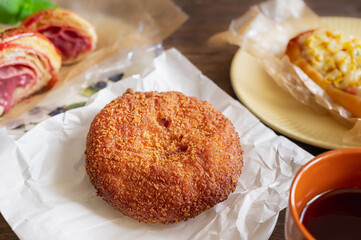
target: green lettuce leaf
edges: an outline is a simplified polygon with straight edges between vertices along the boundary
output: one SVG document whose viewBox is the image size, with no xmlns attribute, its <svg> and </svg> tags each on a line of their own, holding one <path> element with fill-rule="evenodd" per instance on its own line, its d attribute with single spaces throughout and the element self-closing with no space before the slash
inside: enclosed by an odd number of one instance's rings
<svg viewBox="0 0 361 240">
<path fill-rule="evenodd" d="M 12 24 L 16 23 L 20 21 L 27 16 L 42 9 L 54 8 L 58 6 L 48 0 L 0 0 L 0 22 L 3 23 L 8 24 Z"/>
<path fill-rule="evenodd" d="M 45 9 L 53 8 L 57 7 L 55 4 L 48 0 L 22 0 L 23 4 L 20 12 L 17 17 L 19 21 L 20 21 L 27 16 L 40 10 Z"/>
<path fill-rule="evenodd" d="M 17 16 L 20 11 L 21 5 L 22 0 L 0 0 L 0 22 L 3 23 L 10 24 L 15 23 L 18 21 Z"/>
</svg>

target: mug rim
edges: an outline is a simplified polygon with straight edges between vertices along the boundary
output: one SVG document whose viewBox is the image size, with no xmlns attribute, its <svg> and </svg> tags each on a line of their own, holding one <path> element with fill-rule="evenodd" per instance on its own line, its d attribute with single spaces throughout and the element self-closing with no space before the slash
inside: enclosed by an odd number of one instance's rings
<svg viewBox="0 0 361 240">
<path fill-rule="evenodd" d="M 315 164 L 326 159 L 327 159 L 332 156 L 345 154 L 346 153 L 361 153 L 361 148 L 342 148 L 344 149 L 339 149 L 331 150 L 327 151 L 316 156 L 299 169 L 291 184 L 289 202 L 289 206 L 292 217 L 298 228 L 306 239 L 310 239 L 314 240 L 316 238 L 311 235 L 311 234 L 301 222 L 300 217 L 297 212 L 296 208 L 295 197 L 295 193 L 294 191 L 297 184 L 300 180 L 300 178 L 305 171 L 310 168 Z"/>
</svg>

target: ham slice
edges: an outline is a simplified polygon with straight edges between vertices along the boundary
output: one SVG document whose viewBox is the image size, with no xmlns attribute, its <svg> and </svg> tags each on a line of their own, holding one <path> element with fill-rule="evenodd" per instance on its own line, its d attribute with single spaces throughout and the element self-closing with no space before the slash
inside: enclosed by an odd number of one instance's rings
<svg viewBox="0 0 361 240">
<path fill-rule="evenodd" d="M 61 53 L 62 63 L 65 65 L 72 64 L 79 61 L 95 49 L 97 37 L 94 27 L 85 19 L 73 12 L 58 7 L 56 8 L 41 10 L 27 17 L 22 21 L 21 26 L 29 30 L 41 33 L 51 41 Z"/>
<path fill-rule="evenodd" d="M 63 61 L 73 58 L 79 54 L 86 51 L 90 51 L 92 47 L 90 38 L 84 37 L 79 34 L 73 29 L 69 27 L 55 26 L 50 26 L 43 29 L 39 29 L 38 31 L 47 37 L 55 46 L 57 48 L 61 51 L 62 55 Z"/>
<path fill-rule="evenodd" d="M 12 29 L 7 29 L 0 33 L 0 116 L 4 113 L 10 110 L 11 107 L 24 99 L 33 95 L 49 89 L 57 82 L 57 74 L 61 65 L 61 56 L 59 52 L 49 39 L 37 32 L 22 28 L 14 28 Z"/>
<path fill-rule="evenodd" d="M 22 65 L 8 65 L 0 68 L 0 105 L 4 107 L 4 112 L 7 112 L 11 107 L 13 98 L 13 94 L 16 88 L 20 87 L 23 88 L 27 87 L 30 84 L 34 85 L 37 79 L 35 72 L 29 67 Z"/>
</svg>

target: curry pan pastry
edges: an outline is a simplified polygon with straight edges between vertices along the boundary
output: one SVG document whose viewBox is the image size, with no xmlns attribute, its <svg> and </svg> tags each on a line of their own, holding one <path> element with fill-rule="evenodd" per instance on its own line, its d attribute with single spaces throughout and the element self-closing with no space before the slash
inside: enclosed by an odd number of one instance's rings
<svg viewBox="0 0 361 240">
<path fill-rule="evenodd" d="M 90 127 L 88 134 L 85 154 L 86 158 L 86 170 L 92 183 L 101 197 L 107 202 L 122 213 L 134 219 L 148 223 L 160 223 L 165 224 L 183 221 L 196 216 L 227 198 L 229 194 L 235 190 L 243 165 L 243 153 L 238 135 L 230 120 L 223 115 L 209 104 L 194 97 L 189 97 L 179 92 L 134 92 L 129 88 L 125 93 L 104 107 L 95 117 Z"/>
</svg>

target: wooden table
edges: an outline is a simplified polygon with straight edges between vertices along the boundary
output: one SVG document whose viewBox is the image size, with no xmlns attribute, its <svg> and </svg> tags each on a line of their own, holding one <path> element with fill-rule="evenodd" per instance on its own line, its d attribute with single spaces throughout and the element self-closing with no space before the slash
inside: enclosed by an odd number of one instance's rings
<svg viewBox="0 0 361 240">
<path fill-rule="evenodd" d="M 230 79 L 230 66 L 233 57 L 238 48 L 234 46 L 227 45 L 220 48 L 211 48 L 206 45 L 208 38 L 217 33 L 227 29 L 232 19 L 236 18 L 244 13 L 253 5 L 262 2 L 261 0 L 174 0 L 174 2 L 189 15 L 188 21 L 175 32 L 172 36 L 165 40 L 163 45 L 165 49 L 175 47 L 203 72 L 207 76 L 232 97 L 236 98 L 231 86 Z M 338 16 L 361 17 L 361 0 L 304 0 L 317 14 L 323 16 Z M 11 240 L 18 239 L 1 215 L 0 216 L 0 240 Z M 285 209 L 280 214 L 276 227 L 270 239 L 284 239 L 284 227 Z M 314 156 L 327 150 L 325 150 L 290 139 Z"/>
</svg>

